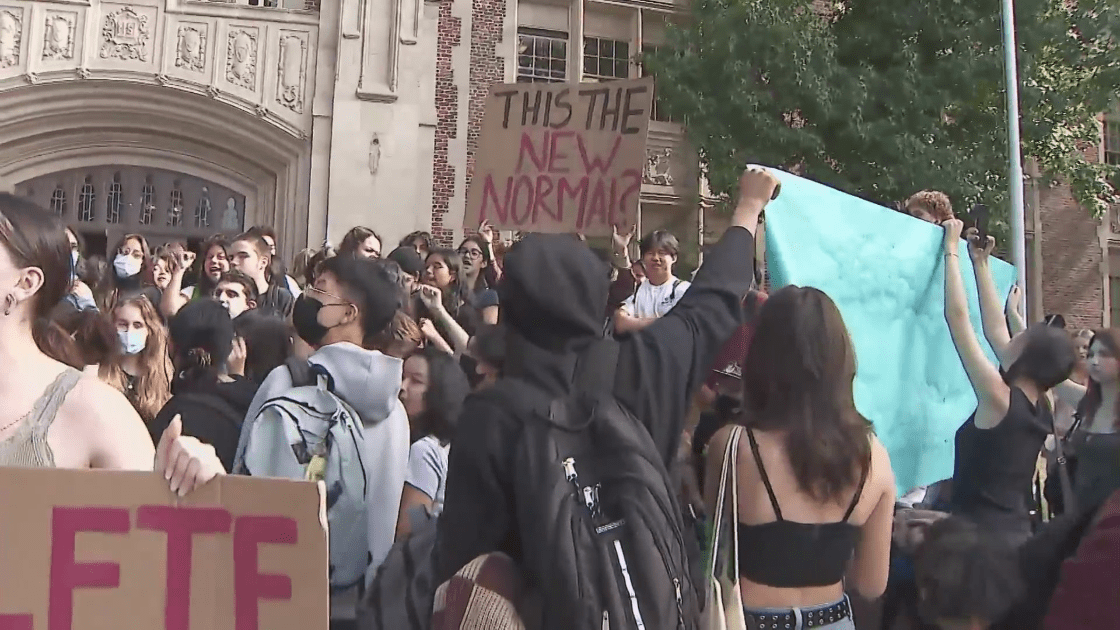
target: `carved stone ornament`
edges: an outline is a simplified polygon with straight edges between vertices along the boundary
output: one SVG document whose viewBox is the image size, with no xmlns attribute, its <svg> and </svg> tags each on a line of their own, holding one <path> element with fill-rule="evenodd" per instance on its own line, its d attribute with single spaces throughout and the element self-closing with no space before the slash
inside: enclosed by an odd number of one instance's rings
<svg viewBox="0 0 1120 630">
<path fill-rule="evenodd" d="M 159 85 L 164 86 L 170 85 L 171 78 L 165 74 L 160 73 L 156 75 L 156 80 Z"/>
<path fill-rule="evenodd" d="M 148 16 L 138 14 L 132 7 L 125 7 L 107 15 L 104 20 L 102 32 L 102 42 L 99 54 L 102 59 L 115 58 L 127 61 L 148 62 L 148 45 L 151 35 Z"/>
<path fill-rule="evenodd" d="M 205 70 L 206 62 L 206 46 L 207 38 L 205 26 L 201 25 L 181 25 L 178 30 L 177 51 L 175 66 L 190 71 L 201 73 Z"/>
<path fill-rule="evenodd" d="M 263 118 L 267 116 L 268 110 L 262 105 L 259 104 L 254 107 L 255 114 L 259 117 Z"/>
<path fill-rule="evenodd" d="M 70 13 L 48 12 L 44 25 L 44 40 L 42 60 L 69 60 L 74 58 L 76 13 Z"/>
<path fill-rule="evenodd" d="M 91 73 L 88 68 L 82 67 L 77 70 L 77 76 L 81 79 L 86 80 L 91 78 Z"/>
<path fill-rule="evenodd" d="M 208 86 L 206 90 L 208 95 L 212 98 L 216 98 L 220 93 L 220 89 L 215 86 Z"/>
<path fill-rule="evenodd" d="M 37 74 L 33 73 L 28 73 L 24 75 L 24 77 L 27 83 L 31 85 L 37 85 L 39 82 L 39 78 Z"/>
<path fill-rule="evenodd" d="M 303 112 L 303 98 L 304 72 L 306 53 L 306 43 L 304 39 L 296 35 L 285 35 L 280 38 L 280 61 L 278 70 L 277 97 L 277 102 L 281 105 L 298 114 Z"/>
<path fill-rule="evenodd" d="M 257 72 L 257 36 L 255 30 L 234 28 L 229 32 L 227 47 L 227 68 L 226 77 L 229 82 L 255 92 Z"/>
<path fill-rule="evenodd" d="M 647 149 L 647 162 L 644 169 L 643 178 L 643 182 L 648 184 L 664 186 L 673 186 L 673 177 L 671 173 L 671 164 L 672 148 L 663 148 L 661 149 Z"/>
<path fill-rule="evenodd" d="M 0 69 L 13 67 L 19 64 L 20 60 L 22 37 L 22 10 L 8 7 L 0 7 Z"/>
</svg>

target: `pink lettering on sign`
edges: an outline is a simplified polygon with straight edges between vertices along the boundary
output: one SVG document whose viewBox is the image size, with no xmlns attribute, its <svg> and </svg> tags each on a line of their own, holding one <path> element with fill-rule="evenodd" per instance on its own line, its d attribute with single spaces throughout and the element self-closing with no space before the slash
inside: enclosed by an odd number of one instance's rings
<svg viewBox="0 0 1120 630">
<path fill-rule="evenodd" d="M 298 526 L 294 519 L 277 516 L 244 516 L 238 518 L 234 531 L 233 554 L 234 560 L 235 630 L 259 630 L 258 600 L 286 601 L 291 599 L 292 593 L 291 579 L 288 575 L 266 574 L 259 573 L 258 544 L 263 543 L 294 545 L 298 542 Z"/>
<path fill-rule="evenodd" d="M 33 617 L 29 614 L 0 614 L 0 630 L 33 630 Z"/>
<path fill-rule="evenodd" d="M 192 534 L 228 533 L 231 527 L 232 519 L 230 512 L 222 508 L 203 508 L 160 506 L 141 506 L 137 512 L 137 528 L 142 529 L 167 532 L 165 630 L 189 630 L 189 615 L 191 590 Z"/>
<path fill-rule="evenodd" d="M 71 630 L 73 618 L 73 591 L 78 588 L 118 588 L 120 583 L 120 565 L 111 562 L 79 563 L 75 562 L 75 546 L 77 532 L 93 532 L 123 534 L 128 533 L 130 526 L 129 510 L 124 508 L 70 507 L 54 507 L 52 516 L 50 573 L 47 630 Z"/>
</svg>

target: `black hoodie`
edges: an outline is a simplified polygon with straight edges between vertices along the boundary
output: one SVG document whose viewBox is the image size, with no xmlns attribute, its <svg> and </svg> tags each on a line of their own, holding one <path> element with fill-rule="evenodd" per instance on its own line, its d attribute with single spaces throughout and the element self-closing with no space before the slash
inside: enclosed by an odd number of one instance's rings
<svg viewBox="0 0 1120 630">
<path fill-rule="evenodd" d="M 733 226 L 711 250 L 687 292 L 670 312 L 638 333 L 622 338 L 613 393 L 649 430 L 667 466 L 677 450 L 691 395 L 706 377 L 719 349 L 741 322 L 741 300 L 751 286 L 755 240 L 748 230 Z M 558 398 L 570 390 L 579 352 L 601 338 L 610 282 L 607 268 L 589 248 L 568 235 L 530 235 L 505 254 L 503 278 L 499 286 L 503 322 L 509 333 L 504 375 L 524 379 Z M 466 399 L 450 452 L 445 508 L 439 521 L 437 585 L 475 558 L 497 550 L 521 561 L 521 544 L 514 511 L 511 472 L 513 451 L 519 441 L 519 420 L 501 401 L 482 392 Z"/>
<path fill-rule="evenodd" d="M 227 471 L 232 470 L 242 424 L 259 386 L 257 382 L 241 377 L 234 377 L 233 382 L 222 382 L 185 393 L 176 392 L 163 407 L 148 428 L 156 443 L 175 415 L 180 415 L 183 426 L 183 434 L 196 438 L 202 442 L 212 445 Z"/>
</svg>

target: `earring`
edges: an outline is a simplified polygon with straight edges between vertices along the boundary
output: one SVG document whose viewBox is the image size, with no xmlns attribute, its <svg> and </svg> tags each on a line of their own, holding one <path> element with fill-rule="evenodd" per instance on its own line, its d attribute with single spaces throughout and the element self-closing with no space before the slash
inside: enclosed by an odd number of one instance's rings
<svg viewBox="0 0 1120 630">
<path fill-rule="evenodd" d="M 5 299 L 5 307 L 3 313 L 5 317 L 10 316 L 11 311 L 15 304 L 14 296 L 9 293 Z"/>
</svg>

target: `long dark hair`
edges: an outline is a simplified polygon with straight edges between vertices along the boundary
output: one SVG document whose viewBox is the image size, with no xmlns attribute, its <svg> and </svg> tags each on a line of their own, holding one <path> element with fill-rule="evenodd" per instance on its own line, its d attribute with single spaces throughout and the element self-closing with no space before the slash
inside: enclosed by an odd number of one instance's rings
<svg viewBox="0 0 1120 630">
<path fill-rule="evenodd" d="M 456 250 L 444 248 L 438 248 L 430 251 L 425 260 L 425 266 L 431 257 L 438 257 L 442 259 L 453 277 L 449 286 L 442 290 L 442 300 L 445 308 L 452 317 L 456 317 L 465 301 L 466 289 L 462 276 L 462 258 Z"/>
<path fill-rule="evenodd" d="M 454 436 L 454 431 L 462 405 L 471 388 L 465 375 L 453 357 L 442 350 L 429 346 L 414 351 L 408 358 L 419 357 L 427 362 L 429 375 L 427 389 L 424 396 L 425 410 L 419 418 L 411 419 L 412 435 L 417 438 L 430 435 L 438 439 L 442 445 L 449 444 Z"/>
<path fill-rule="evenodd" d="M 368 238 L 372 237 L 376 239 L 383 248 L 384 246 L 384 240 L 372 229 L 360 226 L 356 226 L 345 234 L 338 249 L 337 254 L 341 256 L 354 256 L 362 245 Z"/>
<path fill-rule="evenodd" d="M 54 215 L 26 200 L 7 193 L 0 193 L 0 244 L 6 249 L 15 266 L 39 268 L 43 277 L 43 284 L 35 295 L 31 297 L 31 333 L 38 348 L 49 357 L 75 368 L 83 368 L 84 364 L 71 337 L 59 326 L 50 320 L 54 307 L 69 293 L 71 282 L 71 262 L 69 242 L 65 233 L 65 227 Z"/>
<path fill-rule="evenodd" d="M 494 283 L 494 263 L 490 254 L 491 246 L 480 235 L 475 234 L 465 237 L 458 248 L 461 250 L 464 244 L 468 242 L 472 242 L 479 247 L 482 253 L 481 261 L 486 265 L 480 269 L 475 281 L 475 286 L 471 287 L 465 287 L 465 291 L 477 291 L 481 289 L 490 288 Z M 462 282 L 463 286 L 467 283 Z"/>
<path fill-rule="evenodd" d="M 1082 425 L 1090 427 L 1103 402 L 1103 391 L 1100 383 L 1090 378 L 1086 393 L 1078 405 L 1078 411 L 1083 419 Z M 1093 343 L 1099 341 L 1109 352 L 1115 358 L 1120 360 L 1120 329 L 1112 328 L 1108 328 L 1095 331 L 1090 341 L 1090 350 Z M 1114 428 L 1120 429 L 1120 400 L 1118 400 L 1116 409 L 1114 413 Z"/>
<path fill-rule="evenodd" d="M 211 249 L 216 247 L 220 248 L 225 252 L 228 265 L 228 256 L 229 242 L 223 234 L 216 234 L 202 243 L 195 265 L 197 268 L 195 272 L 196 281 L 194 297 L 199 298 L 210 297 L 220 280 L 214 281 L 206 274 L 206 260 Z"/>
<path fill-rule="evenodd" d="M 825 293 L 810 287 L 788 286 L 771 295 L 761 309 L 743 367 L 743 411 L 741 422 L 748 427 L 785 432 L 785 448 L 800 488 L 818 501 L 840 501 L 870 466 L 872 425 L 854 405 L 853 383 L 856 371 L 856 357 L 842 317 L 834 302 Z"/>
<path fill-rule="evenodd" d="M 271 314 L 253 309 L 244 312 L 232 321 L 236 335 L 244 340 L 246 347 L 245 377 L 257 383 L 262 383 L 271 371 L 282 364 L 292 355 L 294 331 L 287 321 Z"/>
</svg>

